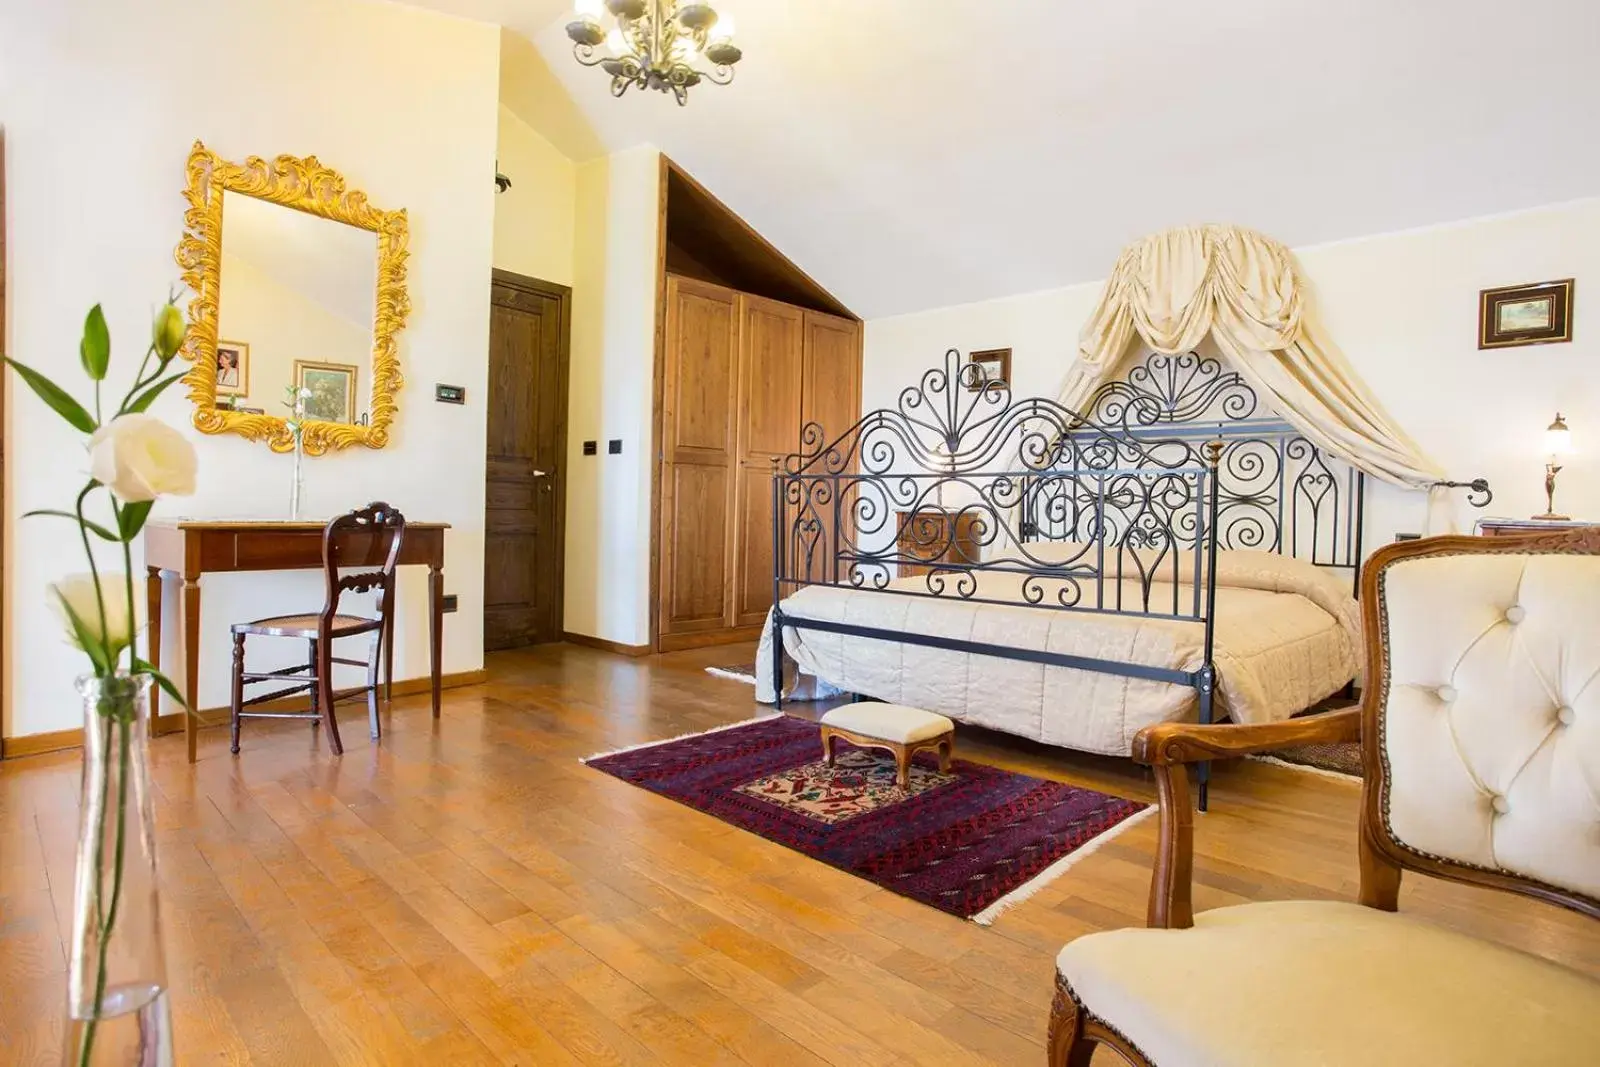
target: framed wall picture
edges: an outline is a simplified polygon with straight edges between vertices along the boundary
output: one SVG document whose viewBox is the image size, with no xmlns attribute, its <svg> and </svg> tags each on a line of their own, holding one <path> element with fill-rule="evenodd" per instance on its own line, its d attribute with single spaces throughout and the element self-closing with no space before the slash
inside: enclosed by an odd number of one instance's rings
<svg viewBox="0 0 1600 1067">
<path fill-rule="evenodd" d="M 308 419 L 355 425 L 357 367 L 353 365 L 302 360 L 295 360 L 294 365 L 295 388 L 310 390 L 310 395 L 306 400 L 306 414 Z"/>
<path fill-rule="evenodd" d="M 1574 279 L 1554 281 L 1482 290 L 1480 296 L 1479 349 L 1551 343 L 1569 342 L 1572 338 L 1572 307 Z"/>
<path fill-rule="evenodd" d="M 963 376 L 969 391 L 980 391 L 993 382 L 1009 383 L 1011 371 L 1011 348 L 969 351 L 967 364 L 982 367 L 982 374 L 966 371 Z"/>
<path fill-rule="evenodd" d="M 243 342 L 219 340 L 216 347 L 216 393 L 220 396 L 247 396 L 249 392 L 250 346 Z"/>
</svg>

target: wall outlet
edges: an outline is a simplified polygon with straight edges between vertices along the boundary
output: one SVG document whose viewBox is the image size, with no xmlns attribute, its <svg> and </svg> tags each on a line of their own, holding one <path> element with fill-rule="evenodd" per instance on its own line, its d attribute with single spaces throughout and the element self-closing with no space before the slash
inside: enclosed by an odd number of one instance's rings
<svg viewBox="0 0 1600 1067">
<path fill-rule="evenodd" d="M 597 441 L 587 440 L 582 443 L 582 454 L 586 456 L 597 455 Z"/>
<path fill-rule="evenodd" d="M 620 455 L 622 452 L 622 445 L 623 443 L 621 439 L 611 439 L 608 443 L 608 453 L 614 455 Z"/>
<path fill-rule="evenodd" d="M 459 599 L 457 594 L 447 594 L 442 597 L 442 611 L 445 613 L 452 613 L 458 611 L 459 605 Z"/>
</svg>

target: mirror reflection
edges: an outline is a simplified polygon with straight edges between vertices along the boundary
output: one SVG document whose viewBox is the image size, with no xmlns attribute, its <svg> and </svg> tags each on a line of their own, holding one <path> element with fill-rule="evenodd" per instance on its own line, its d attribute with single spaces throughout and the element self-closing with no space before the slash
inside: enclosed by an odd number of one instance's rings
<svg viewBox="0 0 1600 1067">
<path fill-rule="evenodd" d="M 372 380 L 373 327 L 377 281 L 377 235 L 373 232 L 228 190 L 222 197 L 223 216 L 216 388 L 218 406 L 246 413 L 289 416 L 285 406 L 302 389 L 308 419 L 367 426 Z"/>
</svg>

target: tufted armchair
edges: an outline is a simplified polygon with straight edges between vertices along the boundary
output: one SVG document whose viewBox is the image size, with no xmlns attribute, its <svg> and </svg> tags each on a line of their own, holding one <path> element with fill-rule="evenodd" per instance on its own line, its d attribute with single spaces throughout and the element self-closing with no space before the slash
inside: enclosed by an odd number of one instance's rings
<svg viewBox="0 0 1600 1067">
<path fill-rule="evenodd" d="M 1145 728 L 1135 741 L 1135 757 L 1156 769 L 1161 809 L 1160 843 L 1146 929 L 1112 931 L 1079 938 L 1060 952 L 1049 1052 L 1051 1067 L 1087 1067 L 1096 1044 L 1110 1045 L 1131 1063 L 1167 1067 L 1340 1067 L 1600 1064 L 1600 982 L 1553 963 L 1396 913 L 1403 870 L 1520 893 L 1600 920 L 1600 530 L 1578 534 L 1509 539 L 1447 537 L 1390 545 L 1372 556 L 1361 580 L 1368 680 L 1362 707 L 1264 726 L 1166 724 Z M 1363 747 L 1364 789 L 1359 833 L 1360 903 L 1309 901 L 1248 904 L 1194 915 L 1191 906 L 1192 814 L 1185 764 L 1312 742 L 1359 738 Z"/>
</svg>

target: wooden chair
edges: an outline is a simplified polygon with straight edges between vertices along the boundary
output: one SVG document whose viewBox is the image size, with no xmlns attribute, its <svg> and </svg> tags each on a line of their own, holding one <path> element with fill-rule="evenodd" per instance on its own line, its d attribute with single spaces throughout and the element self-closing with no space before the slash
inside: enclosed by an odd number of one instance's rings
<svg viewBox="0 0 1600 1067">
<path fill-rule="evenodd" d="M 1362 596 L 1368 663 L 1362 707 L 1262 726 L 1160 724 L 1139 732 L 1134 757 L 1156 769 L 1160 810 L 1159 848 L 1145 929 L 1109 931 L 1076 939 L 1060 952 L 1048 1051 L 1051 1067 L 1087 1067 L 1097 1044 L 1109 1046 L 1134 1065 L 1398 1066 L 1600 1063 L 1600 982 L 1546 960 L 1395 913 L 1403 870 L 1519 893 L 1600 921 L 1600 531 L 1510 539 L 1447 537 L 1394 544 L 1377 552 L 1363 570 Z M 1194 915 L 1191 898 L 1193 813 L 1185 765 L 1293 745 L 1358 739 L 1363 743 L 1364 788 L 1358 842 L 1360 901 L 1257 902 Z"/>
<path fill-rule="evenodd" d="M 394 576 L 406 525 L 402 513 L 380 501 L 331 520 L 323 531 L 323 557 L 326 580 L 326 598 L 321 613 L 267 618 L 232 626 L 233 652 L 231 712 L 231 752 L 239 753 L 241 723 L 244 718 L 305 719 L 326 725 L 331 753 L 342 754 L 343 749 L 334 710 L 336 702 L 363 693 L 367 696 L 370 734 L 375 741 L 382 735 L 378 710 L 379 669 L 383 643 L 393 611 Z M 299 639 L 309 643 L 309 662 L 268 672 L 245 671 L 245 643 L 251 635 Z M 365 593 L 377 588 L 376 618 L 339 614 L 339 603 L 345 592 Z M 246 707 L 301 693 L 310 694 L 310 712 L 245 712 Z M 366 686 L 335 692 L 331 684 L 335 664 L 367 667 Z M 333 641 L 369 633 L 368 658 L 364 661 L 333 656 Z M 243 687 L 251 683 L 296 683 L 246 700 Z M 341 569 L 368 568 L 355 573 L 341 574 Z"/>
</svg>

